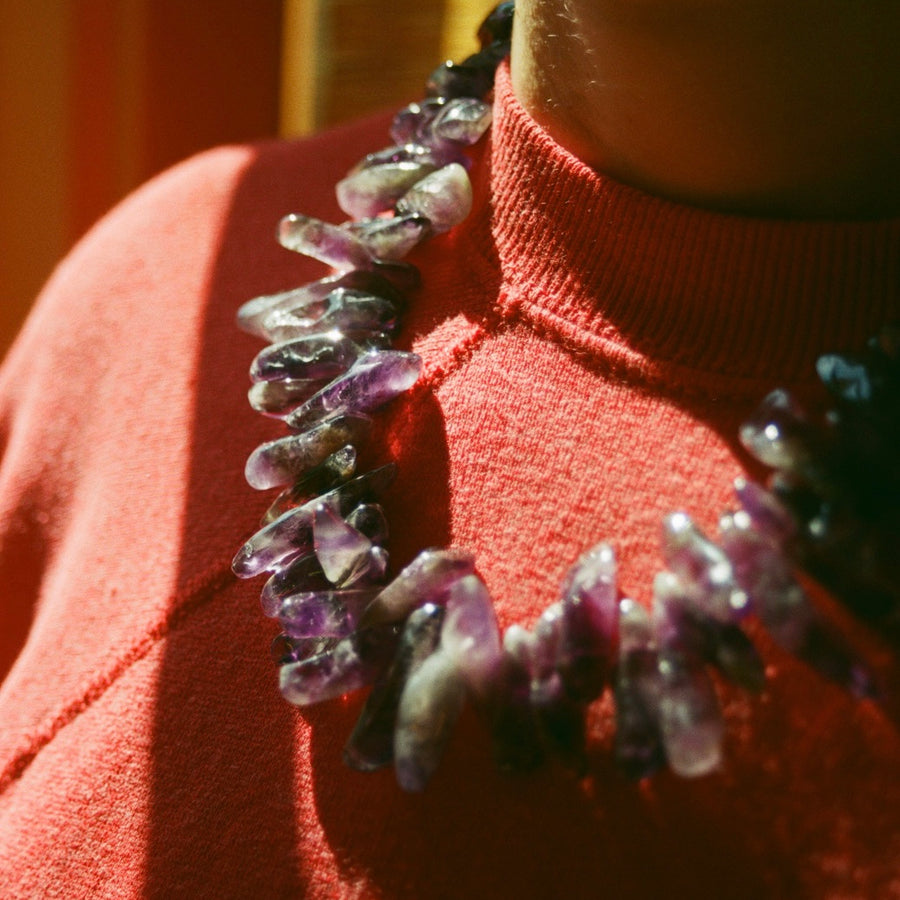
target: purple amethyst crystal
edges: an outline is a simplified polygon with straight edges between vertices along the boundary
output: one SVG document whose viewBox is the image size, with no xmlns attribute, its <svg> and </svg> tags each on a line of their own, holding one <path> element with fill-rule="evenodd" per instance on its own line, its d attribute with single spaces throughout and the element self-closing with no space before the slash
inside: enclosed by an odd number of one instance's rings
<svg viewBox="0 0 900 900">
<path fill-rule="evenodd" d="M 314 510 L 313 530 L 315 551 L 323 571 L 330 582 L 336 585 L 344 585 L 358 580 L 372 550 L 372 542 L 363 534 L 344 520 L 334 508 L 325 503 L 320 503 Z"/>
<path fill-rule="evenodd" d="M 872 675 L 851 651 L 839 634 L 826 624 L 794 577 L 790 565 L 779 550 L 768 540 L 756 531 L 750 518 L 744 511 L 722 517 L 720 528 L 724 547 L 734 561 L 736 576 L 752 600 L 760 620 L 779 645 L 830 679 L 860 697 L 878 697 L 880 691 Z"/>
<path fill-rule="evenodd" d="M 332 638 L 293 638 L 281 632 L 273 639 L 270 649 L 271 656 L 276 665 L 280 667 L 295 662 L 317 655 L 331 648 L 336 644 L 338 639 Z"/>
<path fill-rule="evenodd" d="M 336 185 L 336 190 L 339 206 L 345 213 L 358 219 L 368 219 L 390 210 L 396 201 L 418 181 L 437 169 L 440 163 L 432 156 L 367 166 L 351 173 Z"/>
<path fill-rule="evenodd" d="M 727 555 L 717 545 L 707 538 L 686 513 L 676 512 L 665 517 L 663 521 L 662 542 L 663 553 L 668 566 L 686 588 L 691 603 L 700 613 L 723 622 L 729 622 L 745 614 L 747 610 L 747 595 L 735 585 L 732 567 Z"/>
<path fill-rule="evenodd" d="M 298 558 L 272 575 L 265 584 L 261 593 L 260 602 L 264 614 L 270 617 L 276 618 L 282 599 L 290 595 L 312 590 L 327 590 L 330 586 L 322 571 L 315 553 L 310 553 Z"/>
<path fill-rule="evenodd" d="M 344 375 L 336 379 L 289 415 L 286 420 L 289 427 L 296 430 L 315 428 L 324 418 L 342 414 L 356 415 L 371 412 L 412 387 L 418 379 L 422 365 L 421 357 L 416 354 L 398 351 L 373 351 L 360 357 Z"/>
<path fill-rule="evenodd" d="M 346 225 L 365 245 L 371 254 L 379 259 L 393 261 L 402 259 L 417 245 L 431 234 L 431 224 L 428 219 L 415 215 L 367 219 Z"/>
<path fill-rule="evenodd" d="M 724 726 L 715 690 L 701 660 L 682 646 L 680 633 L 670 627 L 664 600 L 671 592 L 671 573 L 661 573 L 655 584 L 654 619 L 657 624 L 657 636 L 659 643 L 659 688 L 655 712 L 658 718 L 667 759 L 673 771 L 683 777 L 697 777 L 713 771 L 721 763 Z"/>
<path fill-rule="evenodd" d="M 267 570 L 274 571 L 284 567 L 299 556 L 308 554 L 313 551 L 312 528 L 314 509 L 320 503 L 338 503 L 341 514 L 348 513 L 363 500 L 371 499 L 380 496 L 395 478 L 397 467 L 393 464 L 388 464 L 359 476 L 337 487 L 315 500 L 291 510 L 258 531 L 243 545 L 233 560 L 232 568 L 237 577 L 250 578 Z"/>
<path fill-rule="evenodd" d="M 420 216 L 428 220 L 434 233 L 439 234 L 446 231 L 463 221 L 471 210 L 473 200 L 471 183 L 464 167 L 457 163 L 451 163 L 418 182 L 398 200 L 396 207 L 399 216 Z"/>
<path fill-rule="evenodd" d="M 787 509 L 776 496 L 757 483 L 739 477 L 734 484 L 735 493 L 756 530 L 779 547 L 791 540 L 796 535 L 797 527 L 796 522 Z"/>
<path fill-rule="evenodd" d="M 775 390 L 765 398 L 749 421 L 740 427 L 739 436 L 742 443 L 753 456 L 766 465 L 777 468 L 793 469 L 807 463 L 814 452 L 814 441 L 811 429 L 805 413 L 796 401 L 785 390 Z"/>
<path fill-rule="evenodd" d="M 428 549 L 423 551 L 386 586 L 363 615 L 362 625 L 370 625 L 383 622 L 401 622 L 417 607 L 427 602 L 442 604 L 453 583 L 474 572 L 474 556 L 466 551 L 451 549 Z"/>
<path fill-rule="evenodd" d="M 490 105 L 473 98 L 460 98 L 446 103 L 440 110 L 431 125 L 431 130 L 437 142 L 448 142 L 465 146 L 475 144 L 483 135 L 490 126 L 492 117 L 492 109 Z"/>
<path fill-rule="evenodd" d="M 657 713 L 660 680 L 658 661 L 650 617 L 645 609 L 626 597 L 619 605 L 620 654 L 613 681 L 616 725 L 614 755 L 618 766 L 628 777 L 637 779 L 646 777 L 665 765 L 665 754 Z"/>
<path fill-rule="evenodd" d="M 263 444 L 256 448 L 247 460 L 245 471 L 246 480 L 251 487 L 261 490 L 291 483 L 308 471 L 323 462 L 328 456 L 348 443 L 356 443 L 368 430 L 371 425 L 371 418 L 355 413 L 340 413 L 317 422 L 302 433 L 281 438 Z"/>
<path fill-rule="evenodd" d="M 341 590 L 307 591 L 282 597 L 275 615 L 287 635 L 298 638 L 329 637 L 344 638 L 354 631 L 362 612 L 374 596 L 374 590 Z"/>
<path fill-rule="evenodd" d="M 488 684 L 500 660 L 501 654 L 499 632 L 492 602 L 485 585 L 476 575 L 472 574 L 455 581 L 450 587 L 447 602 L 447 611 L 441 634 L 441 650 L 451 657 L 476 696 L 483 697 L 487 692 Z"/>
<path fill-rule="evenodd" d="M 284 490 L 272 503 L 261 521 L 263 525 L 270 523 L 291 509 L 304 504 L 352 478 L 356 470 L 357 451 L 354 446 L 348 444 L 331 454 L 321 463 L 300 476 L 291 487 Z"/>
<path fill-rule="evenodd" d="M 401 144 L 391 146 L 368 154 L 353 168 L 349 174 L 355 174 L 365 170 L 390 164 L 409 163 L 430 167 L 431 172 L 447 163 L 442 155 L 432 148 L 413 142 L 407 141 Z M 430 115 L 428 122 L 432 120 L 443 104 L 438 103 L 435 107 L 434 113 Z M 418 103 L 411 106 L 418 107 Z"/>
<path fill-rule="evenodd" d="M 347 523 L 365 535 L 374 545 L 383 545 L 387 540 L 389 532 L 388 523 L 383 508 L 378 504 L 359 504 L 346 518 Z"/>
<path fill-rule="evenodd" d="M 397 644 L 398 631 L 395 626 L 385 625 L 358 631 L 338 641 L 320 653 L 282 666 L 280 670 L 280 688 L 285 699 L 296 705 L 305 706 L 337 698 L 372 683 L 390 662 Z"/>
<path fill-rule="evenodd" d="M 373 260 L 365 245 L 349 232 L 339 227 L 317 219 L 297 214 L 290 214 L 282 219 L 278 227 L 278 240 L 285 248 L 319 260 L 329 266 L 340 271 L 355 269 L 371 269 Z"/>
<path fill-rule="evenodd" d="M 279 418 L 287 415 L 328 384 L 329 379 L 290 379 L 281 381 L 259 382 L 251 386 L 248 392 L 248 400 L 251 407 L 262 414 Z"/>
<path fill-rule="evenodd" d="M 325 334 L 337 330 L 345 334 L 357 343 L 379 346 L 385 343 L 383 335 L 395 332 L 397 325 L 398 308 L 394 302 L 383 297 L 352 289 L 340 287 L 328 294 L 325 299 L 306 306 L 279 308 L 269 313 L 262 322 L 261 336 L 271 341 L 280 342 L 300 337 Z"/>
<path fill-rule="evenodd" d="M 400 110 L 395 116 L 390 130 L 391 138 L 399 145 L 424 145 L 430 135 L 430 126 L 445 102 L 442 98 L 430 98 L 418 102 L 412 103 Z"/>
<path fill-rule="evenodd" d="M 571 698 L 578 703 L 588 703 L 602 692 L 617 643 L 617 597 L 615 556 L 609 544 L 602 543 L 582 555 L 570 571 L 564 583 L 560 615 L 556 667 Z"/>
<path fill-rule="evenodd" d="M 405 624 L 396 655 L 388 671 L 374 686 L 344 749 L 344 761 L 351 767 L 360 771 L 372 771 L 393 762 L 394 732 L 401 695 L 408 679 L 434 650 L 438 642 L 444 609 L 433 604 L 426 604 L 413 612 Z"/>
<path fill-rule="evenodd" d="M 257 355 L 250 368 L 250 378 L 255 382 L 332 379 L 344 373 L 365 350 L 337 330 L 325 334 L 302 337 L 268 346 Z"/>
<path fill-rule="evenodd" d="M 407 681 L 400 700 L 394 737 L 394 763 L 397 780 L 402 789 L 413 792 L 422 791 L 440 763 L 464 704 L 466 693 L 466 683 L 452 655 L 439 650 L 429 656 Z"/>
</svg>

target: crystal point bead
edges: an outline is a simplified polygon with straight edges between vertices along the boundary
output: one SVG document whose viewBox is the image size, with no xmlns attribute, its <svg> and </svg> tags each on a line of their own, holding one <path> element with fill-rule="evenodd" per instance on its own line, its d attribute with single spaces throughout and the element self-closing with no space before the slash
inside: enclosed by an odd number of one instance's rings
<svg viewBox="0 0 900 900">
<path fill-rule="evenodd" d="M 389 663 L 396 647 L 398 636 L 396 627 L 388 625 L 357 631 L 327 647 L 323 652 L 282 666 L 279 673 L 281 691 L 286 700 L 296 705 L 305 706 L 336 698 L 370 684 Z"/>
<path fill-rule="evenodd" d="M 706 536 L 686 513 L 676 512 L 665 517 L 663 521 L 662 538 L 662 550 L 667 564 L 685 588 L 692 604 L 703 614 L 724 622 L 731 621 L 745 614 L 747 610 L 747 596 L 735 585 L 733 569 L 726 553 Z"/>
<path fill-rule="evenodd" d="M 338 330 L 319 335 L 306 336 L 268 346 L 258 353 L 251 365 L 250 376 L 254 382 L 293 380 L 297 379 L 312 380 L 332 379 L 345 372 L 365 350 Z"/>
<path fill-rule="evenodd" d="M 432 133 L 438 141 L 445 141 L 468 146 L 476 143 L 490 126 L 492 115 L 492 107 L 480 100 L 472 98 L 459 98 L 449 102 L 440 109 L 431 126 Z"/>
<path fill-rule="evenodd" d="M 446 101 L 441 98 L 429 98 L 421 101 L 412 103 L 400 110 L 395 116 L 390 130 L 391 138 L 399 145 L 424 145 L 430 137 L 430 126 Z"/>
<path fill-rule="evenodd" d="M 253 451 L 246 463 L 245 474 L 247 482 L 255 489 L 262 490 L 291 483 L 308 471 L 321 463 L 334 452 L 349 443 L 356 443 L 368 430 L 371 425 L 371 419 L 363 414 L 342 412 L 329 418 L 321 420 L 302 433 L 281 438 L 262 444 Z"/>
<path fill-rule="evenodd" d="M 515 654 L 504 649 L 500 663 L 491 682 L 489 696 L 487 702 L 495 763 L 501 771 L 514 772 L 526 772 L 534 770 L 544 762 L 545 756 L 531 699 L 531 679 L 527 664 Z M 505 635 L 504 646 L 508 643 Z"/>
<path fill-rule="evenodd" d="M 261 593 L 260 602 L 264 614 L 270 617 L 276 617 L 282 600 L 289 595 L 311 590 L 323 590 L 329 587 L 314 552 L 299 557 L 272 575 L 266 583 Z"/>
<path fill-rule="evenodd" d="M 675 653 L 662 653 L 659 660 L 660 686 L 657 712 L 667 760 L 673 771 L 683 777 L 698 777 L 714 771 L 721 763 L 724 726 L 718 700 L 712 682 L 701 664 Z"/>
<path fill-rule="evenodd" d="M 394 731 L 400 699 L 407 680 L 418 669 L 437 646 L 445 609 L 433 604 L 427 604 L 412 612 L 405 625 L 394 660 L 383 678 L 375 684 L 344 749 L 344 761 L 353 768 L 362 771 L 372 771 L 393 761 Z"/>
<path fill-rule="evenodd" d="M 428 602 L 443 604 L 449 589 L 454 582 L 474 571 L 474 557 L 470 552 L 454 549 L 429 549 L 423 551 L 384 588 L 363 615 L 363 624 L 368 625 L 380 622 L 394 622 L 403 620 L 418 606 Z"/>
<path fill-rule="evenodd" d="M 395 301 L 363 291 L 340 286 L 331 291 L 323 300 L 311 305 L 278 308 L 266 315 L 260 328 L 261 336 L 271 341 L 280 342 L 300 337 L 325 334 L 338 330 L 352 338 L 355 342 L 371 346 L 382 346 L 386 342 L 382 335 L 392 333 L 397 327 L 398 306 Z"/>
<path fill-rule="evenodd" d="M 485 695 L 489 680 L 500 661 L 501 652 L 499 631 L 492 602 L 485 584 L 473 573 L 456 581 L 450 586 L 447 602 L 447 612 L 441 635 L 441 649 L 452 657 L 472 690 L 478 696 Z"/>
<path fill-rule="evenodd" d="M 353 632 L 361 614 L 374 595 L 374 590 L 340 590 L 306 591 L 286 596 L 279 602 L 276 617 L 287 635 L 298 638 L 331 637 L 344 638 Z"/>
<path fill-rule="evenodd" d="M 514 0 L 505 0 L 495 7 L 487 16 L 481 24 L 477 32 L 478 40 L 483 50 L 493 44 L 500 43 L 505 43 L 511 40 L 515 5 Z"/>
<path fill-rule="evenodd" d="M 417 354 L 398 351 L 373 351 L 360 357 L 346 373 L 333 381 L 288 416 L 286 420 L 289 427 L 299 430 L 315 427 L 323 418 L 340 414 L 356 415 L 373 411 L 411 388 L 419 378 L 423 362 Z"/>
<path fill-rule="evenodd" d="M 387 519 L 383 509 L 379 504 L 368 503 L 357 506 L 346 518 L 347 523 L 361 532 L 375 545 L 383 545 L 388 538 L 389 530 Z"/>
<path fill-rule="evenodd" d="M 372 542 L 357 529 L 347 523 L 329 503 L 321 503 L 314 509 L 313 524 L 314 547 L 322 569 L 329 581 L 337 585 L 356 580 L 357 573 L 363 567 L 372 548 Z"/>
<path fill-rule="evenodd" d="M 464 704 L 466 692 L 466 683 L 451 655 L 439 650 L 429 656 L 407 681 L 399 705 L 394 740 L 394 762 L 397 780 L 403 790 L 414 792 L 422 791 L 440 763 Z"/>
<path fill-rule="evenodd" d="M 665 765 L 665 753 L 657 714 L 660 685 L 657 656 L 652 626 L 647 611 L 632 600 L 625 598 L 619 605 L 621 643 L 619 660 L 613 679 L 616 724 L 614 754 L 618 766 L 628 777 L 637 779 L 646 777 Z"/>
<path fill-rule="evenodd" d="M 278 227 L 278 239 L 283 247 L 316 259 L 340 271 L 355 269 L 370 269 L 372 265 L 372 258 L 364 244 L 349 232 L 339 227 L 317 219 L 297 214 L 289 214 L 282 219 Z"/>
<path fill-rule="evenodd" d="M 809 461 L 812 438 L 810 428 L 803 410 L 790 394 L 782 389 L 770 393 L 762 402 L 752 417 L 739 429 L 739 437 L 745 448 L 762 463 L 772 467 L 789 469 L 796 468 Z"/>
<path fill-rule="evenodd" d="M 348 444 L 331 454 L 321 463 L 300 476 L 291 487 L 284 490 L 272 503 L 262 520 L 263 525 L 267 524 L 291 509 L 301 505 L 321 495 L 352 478 L 356 470 L 357 451 L 353 445 Z"/>
<path fill-rule="evenodd" d="M 457 163 L 451 163 L 419 181 L 405 194 L 398 200 L 396 208 L 399 215 L 406 216 L 420 216 L 428 220 L 434 233 L 442 233 L 463 221 L 471 210 L 473 200 L 471 183 L 464 167 Z"/>
<path fill-rule="evenodd" d="M 346 226 L 363 242 L 371 254 L 381 260 L 395 261 L 403 258 L 418 244 L 431 233 L 431 224 L 428 219 L 417 215 L 410 215 L 385 218 L 377 218 L 351 223 Z"/>
<path fill-rule="evenodd" d="M 564 581 L 556 665 L 568 693 L 574 701 L 585 703 L 590 702 L 602 692 L 617 641 L 617 598 L 615 557 L 611 547 L 604 542 L 581 556 Z"/>
<path fill-rule="evenodd" d="M 345 213 L 358 219 L 368 219 L 390 210 L 394 203 L 416 183 L 439 167 L 439 162 L 432 156 L 428 158 L 409 159 L 368 166 L 351 173 L 337 184 L 336 190 L 339 206 Z"/>
<path fill-rule="evenodd" d="M 252 385 L 248 392 L 248 400 L 251 408 L 260 413 L 277 418 L 283 418 L 327 385 L 329 378 L 313 380 L 303 379 L 293 379 L 277 381 L 263 381 Z"/>
<path fill-rule="evenodd" d="M 348 513 L 362 501 L 378 498 L 396 477 L 396 465 L 388 464 L 363 474 L 333 489 L 315 500 L 290 510 L 255 533 L 238 552 L 233 561 L 232 568 L 235 574 L 243 578 L 252 577 L 266 570 L 276 571 L 284 567 L 298 557 L 313 551 L 312 528 L 314 508 L 321 502 L 336 503 L 342 515 Z"/>
</svg>

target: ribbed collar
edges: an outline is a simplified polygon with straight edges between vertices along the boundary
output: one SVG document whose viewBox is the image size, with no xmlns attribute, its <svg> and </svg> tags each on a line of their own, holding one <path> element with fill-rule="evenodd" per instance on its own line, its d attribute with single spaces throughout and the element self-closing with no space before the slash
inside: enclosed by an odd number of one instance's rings
<svg viewBox="0 0 900 900">
<path fill-rule="evenodd" d="M 726 376 L 726 380 L 800 382 L 810 379 L 815 358 L 826 349 L 857 348 L 884 322 L 900 318 L 900 219 L 871 222 L 780 221 L 719 214 L 658 199 L 597 174 L 553 141 L 525 111 L 513 94 L 508 65 L 498 71 L 489 183 L 481 222 L 490 222 L 491 238 L 505 286 L 501 302 L 545 323 L 554 323 L 591 349 L 648 371 L 677 371 L 688 377 Z"/>
</svg>

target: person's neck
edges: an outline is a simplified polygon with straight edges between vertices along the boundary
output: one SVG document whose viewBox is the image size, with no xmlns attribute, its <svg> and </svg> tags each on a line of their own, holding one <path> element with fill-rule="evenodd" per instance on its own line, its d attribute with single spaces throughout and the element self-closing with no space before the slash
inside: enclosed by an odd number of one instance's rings
<svg viewBox="0 0 900 900">
<path fill-rule="evenodd" d="M 880 218 L 900 214 L 900 67 L 897 63 L 897 39 L 900 34 L 900 3 L 892 0 L 592 0 L 518 0 L 511 62 L 514 90 L 526 109 L 554 138 L 589 165 L 625 183 L 674 200 L 725 211 L 792 218 Z"/>
</svg>

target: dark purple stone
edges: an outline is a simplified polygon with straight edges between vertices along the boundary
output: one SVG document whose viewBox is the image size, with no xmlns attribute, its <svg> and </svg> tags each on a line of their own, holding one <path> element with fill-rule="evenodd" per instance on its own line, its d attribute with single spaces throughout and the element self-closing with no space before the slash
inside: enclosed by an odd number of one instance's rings
<svg viewBox="0 0 900 900">
<path fill-rule="evenodd" d="M 301 379 L 261 382 L 252 385 L 248 392 L 248 400 L 251 407 L 256 411 L 275 418 L 282 418 L 286 416 L 327 385 L 330 379 L 326 378 L 314 380 Z"/>
<path fill-rule="evenodd" d="M 373 771 L 393 762 L 394 733 L 400 699 L 409 676 L 418 669 L 437 646 L 444 614 L 444 608 L 431 604 L 427 604 L 412 612 L 403 629 L 396 655 L 388 671 L 374 686 L 344 749 L 343 757 L 346 764 L 359 771 Z"/>
<path fill-rule="evenodd" d="M 466 58 L 462 63 L 446 62 L 439 66 L 431 73 L 426 86 L 426 92 L 429 97 L 440 97 L 448 99 L 466 97 L 484 100 L 493 87 L 496 67 L 509 54 L 509 45 L 505 43 L 492 44 L 483 50 Z"/>
<path fill-rule="evenodd" d="M 327 637 L 344 638 L 354 631 L 362 612 L 374 596 L 375 590 L 337 590 L 307 591 L 282 597 L 275 615 L 287 635 L 296 638 L 312 638 Z"/>
<path fill-rule="evenodd" d="M 477 34 L 480 45 L 484 49 L 495 43 L 506 43 L 511 41 L 514 16 L 515 0 L 507 0 L 497 5 L 487 16 L 480 25 Z"/>
<path fill-rule="evenodd" d="M 285 699 L 296 705 L 305 706 L 337 698 L 372 683 L 390 662 L 394 654 L 399 636 L 396 626 L 385 625 L 359 631 L 339 640 L 321 653 L 282 666 L 280 670 L 280 688 Z"/>
<path fill-rule="evenodd" d="M 332 379 L 346 371 L 365 350 L 340 332 L 335 331 L 320 335 L 302 337 L 268 346 L 258 354 L 251 365 L 250 376 L 252 381 L 313 380 Z"/>
<path fill-rule="evenodd" d="M 276 617 L 283 598 L 304 591 L 329 589 L 330 585 L 321 569 L 318 559 L 313 552 L 304 556 L 299 557 L 282 569 L 273 574 L 266 583 L 261 593 L 260 602 L 264 614 L 270 617 Z"/>
<path fill-rule="evenodd" d="M 384 545 L 389 535 L 389 526 L 383 508 L 378 504 L 359 504 L 346 518 L 348 523 L 366 536 L 374 545 Z"/>
</svg>

